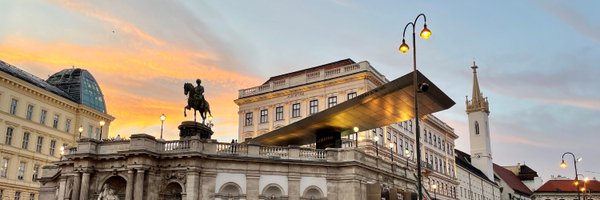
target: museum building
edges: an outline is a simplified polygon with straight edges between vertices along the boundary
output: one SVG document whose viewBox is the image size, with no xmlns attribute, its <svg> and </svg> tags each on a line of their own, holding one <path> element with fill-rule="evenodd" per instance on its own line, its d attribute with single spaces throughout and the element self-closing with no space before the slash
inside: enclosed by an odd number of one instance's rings
<svg viewBox="0 0 600 200">
<path fill-rule="evenodd" d="M 76 145 L 76 139 L 90 137 L 99 138 L 102 131 L 106 137 L 111 122 L 114 118 L 107 113 L 103 95 L 93 76 L 86 69 L 73 68 L 62 70 L 44 80 L 0 60 L 0 199 L 25 199 L 32 200 L 39 199 L 39 192 L 40 184 L 37 179 L 42 176 L 42 166 L 47 165 L 59 160 L 66 147 Z M 102 127 L 100 121 L 105 121 Z"/>
</svg>

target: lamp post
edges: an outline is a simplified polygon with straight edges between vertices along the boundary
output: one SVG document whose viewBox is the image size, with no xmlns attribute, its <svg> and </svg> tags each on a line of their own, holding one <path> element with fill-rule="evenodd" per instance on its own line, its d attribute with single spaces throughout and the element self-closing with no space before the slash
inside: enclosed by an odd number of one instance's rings
<svg viewBox="0 0 600 200">
<path fill-rule="evenodd" d="M 210 128 L 211 128 L 215 125 L 211 122 L 213 121 L 213 117 L 211 116 L 208 117 L 208 122 L 207 126 Z"/>
<path fill-rule="evenodd" d="M 407 147 L 404 151 L 404 156 L 406 159 L 405 177 L 407 177 L 407 170 L 409 166 L 409 160 L 411 156 L 411 153 L 409 149 Z"/>
<path fill-rule="evenodd" d="M 164 113 L 160 116 L 161 124 L 160 139 L 163 140 L 163 134 L 164 122 L 166 119 L 166 117 Z"/>
<path fill-rule="evenodd" d="M 99 122 L 100 126 L 100 131 L 99 140 L 102 140 L 103 128 L 104 124 L 105 126 L 105 122 L 106 121 L 102 120 Z"/>
<path fill-rule="evenodd" d="M 358 134 L 359 128 L 358 127 L 354 127 L 353 129 L 355 136 L 355 140 L 356 146 L 354 147 L 358 147 Z"/>
<path fill-rule="evenodd" d="M 375 140 L 376 152 L 377 158 L 378 156 L 378 143 L 379 137 L 377 136 L 375 136 L 374 139 Z"/>
<path fill-rule="evenodd" d="M 79 135 L 79 139 L 81 139 L 83 130 L 83 128 L 81 125 L 78 129 Z"/>
<path fill-rule="evenodd" d="M 564 152 L 562 156 L 562 161 L 560 165 L 562 168 L 566 168 L 567 167 L 567 163 L 564 160 L 565 155 L 570 155 L 574 158 L 573 159 L 575 174 L 575 182 L 577 193 L 578 200 L 581 200 L 580 193 L 578 178 L 577 166 L 576 164 L 579 160 L 580 162 L 582 158 L 580 158 L 576 159 L 576 157 L 573 153 L 569 152 Z"/>
<path fill-rule="evenodd" d="M 431 184 L 431 187 L 434 193 L 434 200 L 437 200 L 437 193 L 436 192 L 437 188 L 437 184 L 433 184 L 432 186 Z"/>
<path fill-rule="evenodd" d="M 392 166 L 391 170 L 393 171 L 394 160 L 393 157 L 393 149 L 395 145 L 393 144 L 395 143 L 390 142 L 389 144 L 390 150 L 391 166 Z"/>
<path fill-rule="evenodd" d="M 416 46 L 415 25 L 418 19 L 422 16 L 424 20 L 424 27 L 420 34 L 421 38 L 427 39 L 431 35 L 431 31 L 427 27 L 426 20 L 426 16 L 421 13 L 415 18 L 414 22 L 409 22 L 405 27 L 403 33 L 403 38 L 402 43 L 399 49 L 402 53 L 406 53 L 409 49 L 409 47 L 406 43 L 404 38 L 406 30 L 410 25 L 412 28 L 413 54 L 413 77 L 414 99 L 414 110 L 416 130 L 417 168 L 417 176 L 418 200 L 423 200 L 422 186 L 421 163 L 420 131 L 419 122 L 418 101 L 418 97 L 417 93 L 420 91 L 424 92 L 427 88 L 427 84 L 418 84 L 417 76 L 416 61 Z M 421 87 L 419 91 L 418 85 Z"/>
</svg>

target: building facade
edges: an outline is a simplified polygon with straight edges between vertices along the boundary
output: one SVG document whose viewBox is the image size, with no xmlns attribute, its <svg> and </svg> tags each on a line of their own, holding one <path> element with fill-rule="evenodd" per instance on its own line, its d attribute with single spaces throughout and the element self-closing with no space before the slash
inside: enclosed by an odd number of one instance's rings
<svg viewBox="0 0 600 200">
<path fill-rule="evenodd" d="M 600 199 L 600 182 L 597 180 L 587 180 L 589 181 L 580 180 L 577 182 L 580 186 L 578 191 L 574 180 L 555 179 L 557 180 L 550 180 L 546 182 L 534 192 L 533 196 L 533 200 L 595 200 Z"/>
<path fill-rule="evenodd" d="M 239 90 L 239 98 L 234 101 L 239 107 L 239 140 L 241 141 L 261 135 L 295 122 L 308 116 L 324 110 L 337 104 L 350 99 L 384 84 L 389 81 L 366 61 L 356 63 L 351 58 L 285 74 L 272 77 L 263 84 L 255 87 Z M 434 116 L 428 115 L 422 119 L 421 128 L 423 167 L 428 170 L 428 175 L 424 180 L 424 187 L 431 192 L 435 190 L 437 199 L 452 199 L 456 198 L 457 183 L 454 160 L 454 142 L 458 137 L 452 128 Z M 370 130 L 361 130 L 356 134 L 348 134 L 344 146 L 351 147 L 358 141 L 360 147 L 391 150 L 396 155 L 401 157 L 408 156 L 411 162 L 416 162 L 415 128 L 413 119 Z"/>
<path fill-rule="evenodd" d="M 107 114 L 102 94 L 97 84 L 89 72 L 82 69 L 67 69 L 53 75 L 46 81 L 0 60 L 0 199 L 38 199 L 40 185 L 37 179 L 42 176 L 42 167 L 60 159 L 65 148 L 74 145 L 80 134 L 84 137 L 98 137 L 102 131 L 107 137 L 110 123 L 114 118 Z M 105 121 L 104 126 L 100 126 L 99 121 Z"/>
</svg>

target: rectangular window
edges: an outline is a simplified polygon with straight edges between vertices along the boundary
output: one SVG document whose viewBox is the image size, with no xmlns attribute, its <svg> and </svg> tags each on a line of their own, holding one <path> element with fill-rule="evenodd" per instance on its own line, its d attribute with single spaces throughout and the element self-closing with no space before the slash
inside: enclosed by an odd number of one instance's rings
<svg viewBox="0 0 600 200">
<path fill-rule="evenodd" d="M 16 191 L 15 194 L 14 200 L 20 200 L 21 192 L 20 191 Z"/>
<path fill-rule="evenodd" d="M 389 129 L 387 131 L 387 140 L 390 141 L 391 139 L 391 133 Z"/>
<path fill-rule="evenodd" d="M 7 176 L 8 166 L 9 160 L 8 158 L 4 158 L 3 157 L 2 162 L 0 166 L 0 177 L 2 177 L 6 178 Z"/>
<path fill-rule="evenodd" d="M 32 120 L 33 110 L 34 106 L 32 105 L 28 105 L 26 115 L 26 119 L 28 120 Z"/>
<path fill-rule="evenodd" d="M 29 198 L 29 200 L 35 200 L 35 194 L 34 193 L 30 193 Z"/>
<path fill-rule="evenodd" d="M 332 97 L 328 97 L 328 108 L 332 107 L 336 105 L 337 105 L 337 96 L 330 96 Z"/>
<path fill-rule="evenodd" d="M 412 125 L 412 120 L 410 121 L 408 121 L 409 127 L 409 131 L 412 132 L 413 132 Z"/>
<path fill-rule="evenodd" d="M 46 118 L 47 112 L 46 110 L 42 110 L 41 113 L 40 119 L 40 123 L 45 125 Z"/>
<path fill-rule="evenodd" d="M 275 113 L 276 114 L 275 117 L 276 117 L 275 121 L 278 121 L 283 120 L 283 106 L 278 106 L 277 108 L 276 106 Z"/>
<path fill-rule="evenodd" d="M 260 123 L 268 123 L 268 110 L 266 109 L 264 109 L 260 111 Z"/>
<path fill-rule="evenodd" d="M 95 130 L 96 134 L 96 138 L 102 139 L 100 137 L 100 128 L 96 128 Z"/>
<path fill-rule="evenodd" d="M 300 117 L 300 103 L 294 103 L 296 104 L 292 104 L 292 116 L 293 118 L 298 117 Z"/>
<path fill-rule="evenodd" d="M 5 142 L 5 144 L 10 145 L 12 144 L 13 130 L 14 130 L 13 127 L 7 127 Z"/>
<path fill-rule="evenodd" d="M 45 139 L 41 136 L 38 136 L 37 139 L 36 148 L 36 152 L 41 153 L 43 144 L 43 139 Z"/>
<path fill-rule="evenodd" d="M 37 181 L 38 176 L 39 172 L 40 165 L 39 164 L 35 164 L 33 167 L 32 176 L 32 181 Z"/>
<path fill-rule="evenodd" d="M 53 118 L 53 123 L 52 127 L 54 128 L 58 128 L 59 120 L 59 115 L 57 114 L 55 114 Z"/>
<path fill-rule="evenodd" d="M 16 114 L 17 104 L 18 104 L 18 100 L 13 98 L 11 101 L 10 111 L 9 109 L 10 114 L 14 115 Z"/>
<path fill-rule="evenodd" d="M 355 92 L 350 92 L 352 93 L 348 93 L 347 96 L 347 100 L 351 99 L 357 96 L 357 93 Z"/>
<path fill-rule="evenodd" d="M 18 172 L 17 176 L 18 180 L 23 180 L 25 171 L 26 163 L 22 161 L 20 161 L 19 165 Z"/>
<path fill-rule="evenodd" d="M 89 125 L 88 128 L 88 138 L 92 138 L 93 132 L 94 129 L 92 125 Z"/>
<path fill-rule="evenodd" d="M 314 114 L 318 112 L 318 100 L 311 100 L 309 103 L 309 115 L 310 115 Z"/>
<path fill-rule="evenodd" d="M 22 145 L 22 149 L 28 149 L 28 146 L 30 134 L 29 132 L 24 132 L 23 136 Z"/>
<path fill-rule="evenodd" d="M 49 151 L 49 155 L 54 156 L 56 144 L 56 140 L 51 140 L 50 145 Z"/>
<path fill-rule="evenodd" d="M 71 124 L 71 119 L 66 119 L 65 128 L 65 132 L 70 132 Z"/>
<path fill-rule="evenodd" d="M 247 126 L 252 126 L 253 124 L 253 113 L 251 112 L 247 112 L 249 113 L 245 113 L 245 121 L 244 125 Z"/>
</svg>

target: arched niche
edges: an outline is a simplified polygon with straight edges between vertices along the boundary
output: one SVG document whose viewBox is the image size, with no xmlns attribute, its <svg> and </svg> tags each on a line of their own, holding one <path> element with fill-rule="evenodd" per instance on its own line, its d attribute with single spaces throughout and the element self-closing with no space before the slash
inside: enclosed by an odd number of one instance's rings
<svg viewBox="0 0 600 200">
<path fill-rule="evenodd" d="M 314 186 L 308 186 L 310 187 L 306 188 L 302 195 L 302 198 L 300 199 L 312 200 L 323 199 L 324 197 L 323 193 L 321 189 L 313 185 Z"/>
<path fill-rule="evenodd" d="M 242 195 L 242 190 L 240 186 L 237 184 L 233 182 L 229 182 L 224 184 L 220 187 L 218 194 L 215 194 L 215 199 L 220 200 L 239 199 L 244 199 L 245 197 L 243 193 Z"/>
<path fill-rule="evenodd" d="M 260 199 L 286 199 L 283 193 L 284 190 L 277 184 L 268 184 L 263 190 L 260 196 Z"/>
<path fill-rule="evenodd" d="M 164 189 L 161 193 L 161 195 L 162 199 L 167 200 L 182 200 L 183 186 L 176 182 L 170 182 Z"/>
<path fill-rule="evenodd" d="M 100 187 L 97 190 L 96 194 L 100 194 L 105 186 L 105 185 L 113 190 L 114 190 L 115 194 L 120 198 L 118 199 L 125 199 L 125 198 L 127 183 L 126 179 L 122 177 L 117 175 L 113 175 L 113 176 L 108 177 L 102 184 L 98 185 Z"/>
</svg>

